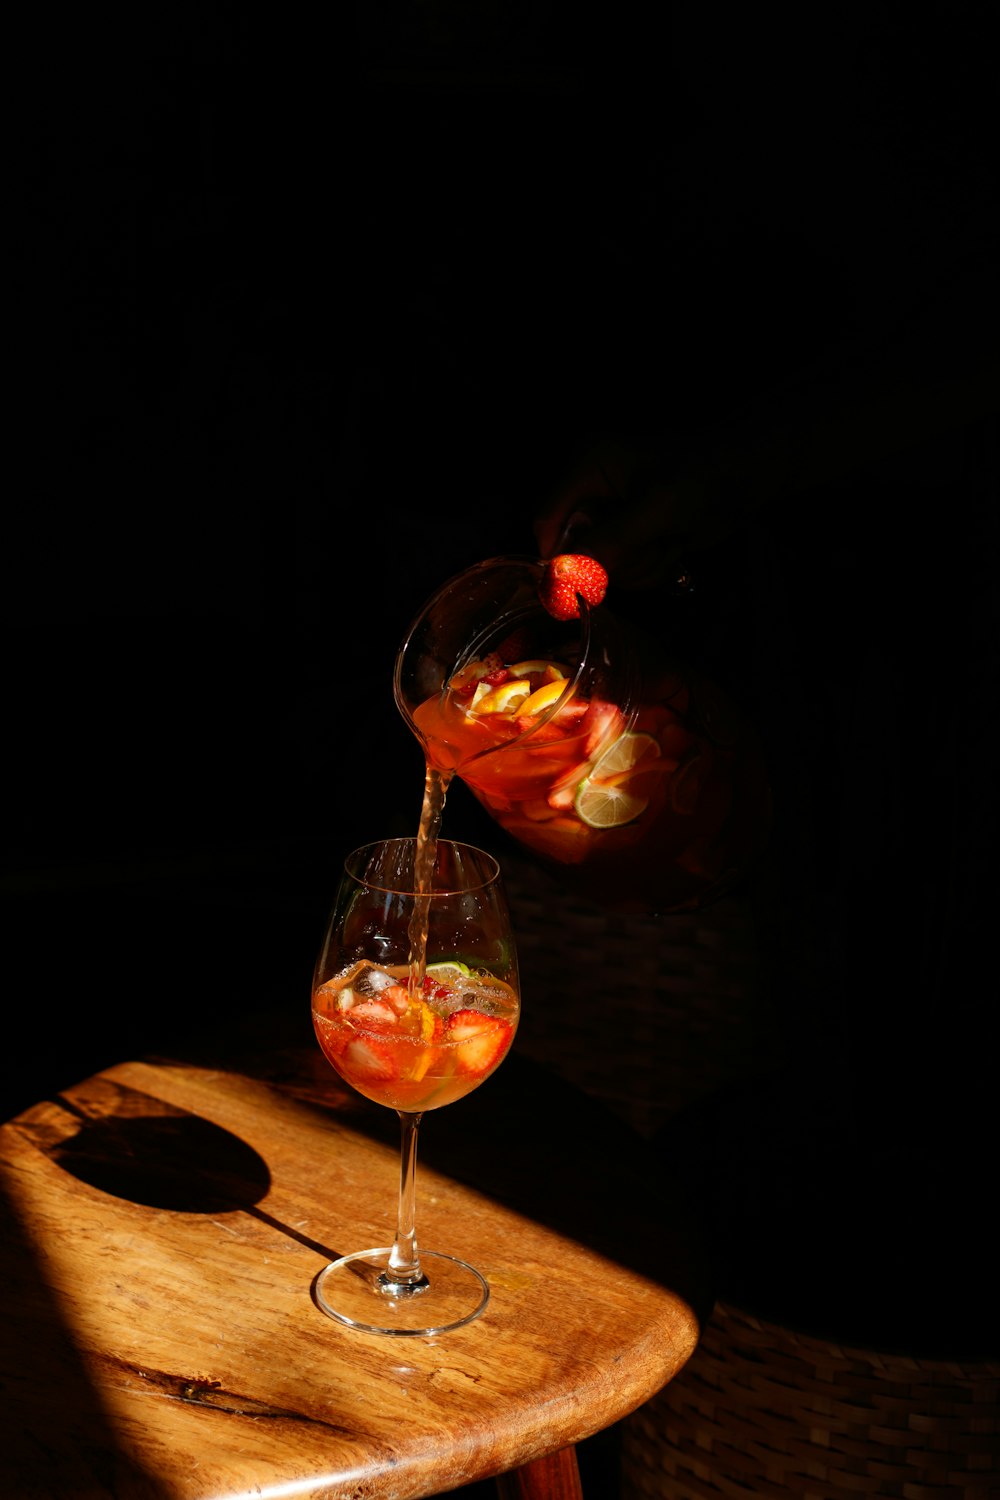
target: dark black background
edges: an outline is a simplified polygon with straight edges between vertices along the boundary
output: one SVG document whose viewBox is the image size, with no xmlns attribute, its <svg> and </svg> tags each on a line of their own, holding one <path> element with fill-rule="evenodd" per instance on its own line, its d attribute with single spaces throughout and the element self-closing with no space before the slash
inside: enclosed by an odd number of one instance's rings
<svg viewBox="0 0 1000 1500">
<path fill-rule="evenodd" d="M 778 821 L 771 859 L 794 941 L 816 953 L 828 1013 L 815 1027 L 789 1003 L 791 1049 L 865 1025 L 856 1068 L 883 1127 L 946 1122 L 948 1159 L 989 1134 L 986 967 L 994 954 L 996 427 L 964 393 L 995 352 L 995 112 L 984 11 L 974 4 L 787 8 L 642 7 L 490 6 L 412 2 L 319 11 L 211 5 L 39 18 L 18 40 L 14 434 L 5 505 L 5 1108 L 10 1111 L 138 1048 L 162 1048 L 257 1009 L 300 1004 L 341 854 L 367 837 L 416 827 L 423 763 L 390 697 L 394 650 L 422 599 L 452 572 L 499 550 L 531 551 L 533 512 L 582 445 L 609 429 L 677 444 L 736 420 L 781 423 L 779 392 L 845 390 L 883 365 L 950 418 L 830 480 L 784 496 L 708 560 L 689 640 L 756 716 L 774 765 Z M 455 791 L 451 831 L 484 833 L 475 807 Z"/>
</svg>

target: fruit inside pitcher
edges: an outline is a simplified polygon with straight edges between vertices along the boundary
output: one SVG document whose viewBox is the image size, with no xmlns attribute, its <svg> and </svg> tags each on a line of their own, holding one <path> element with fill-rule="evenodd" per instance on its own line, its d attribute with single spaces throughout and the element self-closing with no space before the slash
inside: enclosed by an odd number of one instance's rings
<svg viewBox="0 0 1000 1500">
<path fill-rule="evenodd" d="M 561 641 L 543 612 L 504 615 L 493 632 L 473 633 L 472 646 L 455 660 L 441 685 L 413 707 L 411 719 L 432 771 L 460 777 L 501 828 L 587 898 L 628 911 L 673 911 L 697 907 L 733 885 L 759 853 L 769 818 L 768 785 L 755 735 L 720 692 L 693 672 L 664 668 L 642 681 L 611 618 L 582 604 L 575 626 Z M 560 649 L 541 655 L 538 643 L 546 637 Z"/>
</svg>

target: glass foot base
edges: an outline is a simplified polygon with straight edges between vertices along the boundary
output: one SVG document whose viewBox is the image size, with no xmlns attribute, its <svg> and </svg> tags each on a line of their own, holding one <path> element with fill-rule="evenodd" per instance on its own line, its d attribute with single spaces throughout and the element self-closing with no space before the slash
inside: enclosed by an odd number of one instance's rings
<svg viewBox="0 0 1000 1500">
<path fill-rule="evenodd" d="M 470 1323 L 483 1312 L 490 1298 L 488 1282 L 469 1264 L 443 1253 L 421 1251 L 420 1258 L 425 1275 L 423 1282 L 406 1289 L 388 1280 L 389 1247 L 358 1252 L 332 1262 L 317 1277 L 313 1291 L 318 1306 L 329 1317 L 352 1328 L 369 1333 L 402 1336 L 430 1336 L 447 1332 Z"/>
</svg>

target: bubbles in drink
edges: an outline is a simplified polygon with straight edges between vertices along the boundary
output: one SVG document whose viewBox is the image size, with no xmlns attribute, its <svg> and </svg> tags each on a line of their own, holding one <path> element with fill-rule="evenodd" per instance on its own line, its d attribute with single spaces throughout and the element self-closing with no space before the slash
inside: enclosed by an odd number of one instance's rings
<svg viewBox="0 0 1000 1500">
<path fill-rule="evenodd" d="M 490 1015 L 502 1015 L 509 1014 L 511 1007 L 511 991 L 505 986 L 488 981 L 478 984 L 469 1002 L 484 1013 Z"/>
<path fill-rule="evenodd" d="M 509 1049 L 517 1025 L 518 1001 L 513 989 L 493 976 L 457 960 L 428 965 L 422 985 L 414 986 L 408 966 L 381 967 L 364 960 L 347 968 L 316 989 L 312 1003 L 316 1035 L 328 1060 L 361 1094 L 399 1109 L 432 1109 L 462 1096 L 491 1074 Z"/>
</svg>

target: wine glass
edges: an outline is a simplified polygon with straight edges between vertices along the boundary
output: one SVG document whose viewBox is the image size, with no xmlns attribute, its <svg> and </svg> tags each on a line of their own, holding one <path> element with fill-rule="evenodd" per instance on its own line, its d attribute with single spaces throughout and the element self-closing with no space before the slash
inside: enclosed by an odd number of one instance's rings
<svg viewBox="0 0 1000 1500">
<path fill-rule="evenodd" d="M 488 1282 L 476 1268 L 445 1252 L 418 1250 L 415 1222 L 415 1181 L 418 1129 L 423 1113 L 460 1099 L 487 1079 L 510 1050 L 520 1013 L 516 950 L 499 865 L 493 857 L 472 845 L 423 837 L 376 840 L 347 856 L 314 971 L 312 991 L 313 1024 L 320 1047 L 334 1070 L 361 1095 L 398 1112 L 401 1129 L 401 1159 L 396 1233 L 393 1246 L 358 1251 L 335 1260 L 320 1273 L 315 1289 L 317 1303 L 330 1318 L 372 1334 L 428 1336 L 464 1326 L 482 1313 L 489 1299 Z"/>
</svg>

